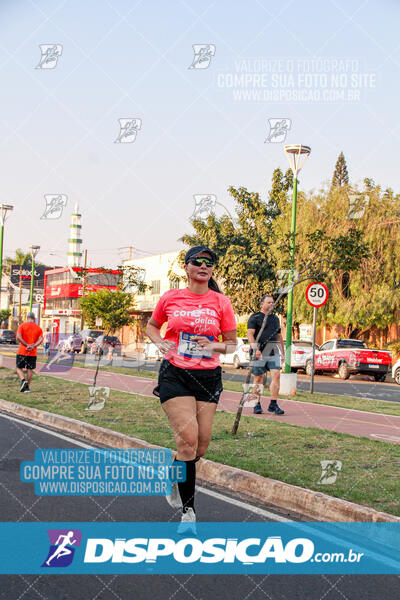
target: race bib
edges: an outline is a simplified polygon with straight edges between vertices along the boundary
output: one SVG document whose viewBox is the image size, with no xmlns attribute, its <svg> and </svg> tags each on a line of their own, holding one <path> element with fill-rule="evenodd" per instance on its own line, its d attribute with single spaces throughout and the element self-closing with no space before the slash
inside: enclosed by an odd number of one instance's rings
<svg viewBox="0 0 400 600">
<path fill-rule="evenodd" d="M 189 358 L 195 358 L 212 359 L 212 351 L 210 350 L 208 351 L 203 348 L 199 347 L 198 342 L 192 339 L 194 337 L 198 337 L 199 334 L 196 334 L 184 332 L 180 332 L 179 339 L 178 349 L 177 354 Z M 203 337 L 207 337 L 210 341 L 214 341 L 214 336 L 201 336 Z"/>
</svg>

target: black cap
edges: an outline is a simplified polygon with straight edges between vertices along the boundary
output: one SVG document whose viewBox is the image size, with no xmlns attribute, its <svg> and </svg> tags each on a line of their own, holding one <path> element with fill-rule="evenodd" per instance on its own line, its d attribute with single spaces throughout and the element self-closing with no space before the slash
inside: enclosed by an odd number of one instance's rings
<svg viewBox="0 0 400 600">
<path fill-rule="evenodd" d="M 187 264 L 188 263 L 190 259 L 195 257 L 199 254 L 205 252 L 207 252 L 211 257 L 215 264 L 217 261 L 217 257 L 216 253 L 206 246 L 196 246 L 191 248 L 186 252 L 185 257 L 185 264 Z"/>
</svg>

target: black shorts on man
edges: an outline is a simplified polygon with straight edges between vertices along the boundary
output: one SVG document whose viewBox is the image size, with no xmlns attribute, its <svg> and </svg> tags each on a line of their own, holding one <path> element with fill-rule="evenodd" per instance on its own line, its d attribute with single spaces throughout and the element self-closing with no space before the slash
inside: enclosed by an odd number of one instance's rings
<svg viewBox="0 0 400 600">
<path fill-rule="evenodd" d="M 189 396 L 194 397 L 198 401 L 217 403 L 223 388 L 222 383 L 222 370 L 220 366 L 213 369 L 185 369 L 174 366 L 168 360 L 164 359 L 161 364 L 159 373 L 158 384 L 153 393 L 160 398 L 161 403 L 162 403 L 174 397 L 180 397 Z"/>
<path fill-rule="evenodd" d="M 25 369 L 34 370 L 36 369 L 36 365 L 37 357 L 35 356 L 29 356 L 16 354 L 16 367 L 20 369 Z"/>
</svg>

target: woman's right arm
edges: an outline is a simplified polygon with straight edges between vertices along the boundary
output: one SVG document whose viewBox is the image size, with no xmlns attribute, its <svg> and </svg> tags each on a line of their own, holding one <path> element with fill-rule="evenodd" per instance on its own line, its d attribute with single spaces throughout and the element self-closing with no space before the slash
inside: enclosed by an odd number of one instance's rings
<svg viewBox="0 0 400 600">
<path fill-rule="evenodd" d="M 152 316 L 148 322 L 146 329 L 146 333 L 152 342 L 156 344 L 160 351 L 164 354 L 169 350 L 174 347 L 175 347 L 175 343 L 167 340 L 163 340 L 160 334 L 160 330 L 161 326 Z"/>
</svg>

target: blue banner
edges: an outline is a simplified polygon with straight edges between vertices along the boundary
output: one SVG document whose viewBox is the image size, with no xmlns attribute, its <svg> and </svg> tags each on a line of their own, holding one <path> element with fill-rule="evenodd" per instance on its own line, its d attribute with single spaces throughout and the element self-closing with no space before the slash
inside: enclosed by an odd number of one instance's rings
<svg viewBox="0 0 400 600">
<path fill-rule="evenodd" d="M 79 522 L 69 523 L 7 523 L 1 523 L 0 574 L 9 574 L 230 574 L 400 574 L 400 523 L 197 523 L 197 533 L 184 536 L 178 534 L 177 523 L 116 522 L 96 523 Z"/>
</svg>

